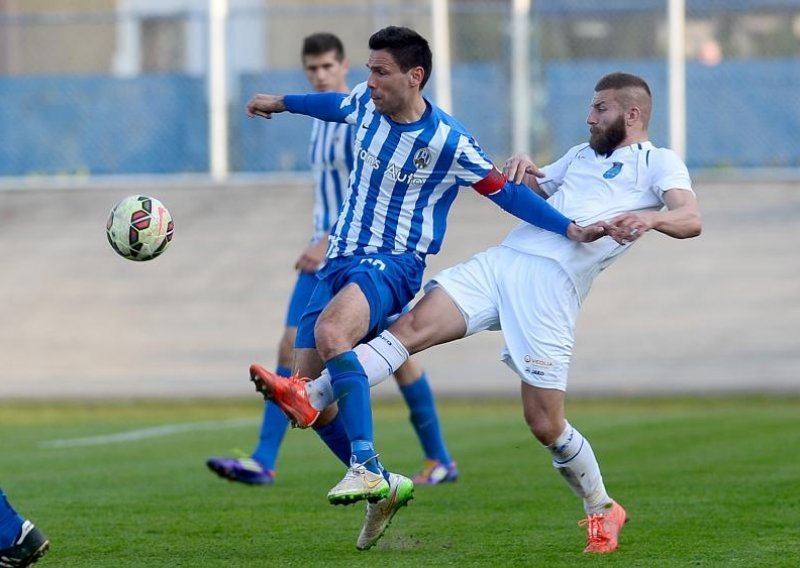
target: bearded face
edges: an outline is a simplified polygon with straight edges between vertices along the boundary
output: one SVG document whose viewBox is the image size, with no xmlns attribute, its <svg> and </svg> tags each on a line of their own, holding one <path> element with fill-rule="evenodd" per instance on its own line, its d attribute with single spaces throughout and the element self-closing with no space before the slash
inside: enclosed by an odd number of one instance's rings
<svg viewBox="0 0 800 568">
<path fill-rule="evenodd" d="M 620 145 L 626 137 L 626 127 L 624 118 L 621 114 L 619 117 L 604 128 L 597 125 L 590 126 L 590 136 L 589 143 L 591 148 L 598 154 L 608 154 Z"/>
</svg>

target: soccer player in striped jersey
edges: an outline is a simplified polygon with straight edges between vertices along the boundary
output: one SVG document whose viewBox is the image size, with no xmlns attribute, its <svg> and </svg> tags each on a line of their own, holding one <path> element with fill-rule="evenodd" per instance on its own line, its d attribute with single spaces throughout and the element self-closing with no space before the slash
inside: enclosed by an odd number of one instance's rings
<svg viewBox="0 0 800 568">
<path fill-rule="evenodd" d="M 273 113 L 287 111 L 330 121 L 346 122 L 356 125 L 355 162 L 343 209 L 331 233 L 326 263 L 319 273 L 321 278 L 301 320 L 295 345 L 295 366 L 301 377 L 317 377 L 324 367 L 330 373 L 332 389 L 339 406 L 328 407 L 322 415 L 299 416 L 286 409 L 294 421 L 301 425 L 341 423 L 350 443 L 351 464 L 344 478 L 327 494 L 331 504 L 346 504 L 368 499 L 368 533 L 358 537 L 357 548 L 368 548 L 375 543 L 395 512 L 412 498 L 412 480 L 385 470 L 376 457 L 368 380 L 352 348 L 362 339 L 375 333 L 387 315 L 400 311 L 418 292 L 427 255 L 438 252 L 444 235 L 448 210 L 461 187 L 471 187 L 520 219 L 581 243 L 595 240 L 606 234 L 603 224 L 580 228 L 524 185 L 511 183 L 491 162 L 474 139 L 460 123 L 422 97 L 421 91 L 431 75 L 432 57 L 427 41 L 411 29 L 391 26 L 374 33 L 369 40 L 368 81 L 356 87 L 348 96 L 334 93 L 303 95 L 256 94 L 247 105 L 248 115 L 270 118 Z M 251 368 L 251 379 L 266 398 L 279 398 L 287 390 L 306 392 L 301 378 L 287 381 L 254 364 Z"/>
<path fill-rule="evenodd" d="M 49 549 L 49 539 L 28 520 L 23 519 L 12 507 L 8 501 L 4 492 L 0 488 L 0 566 L 19 567 L 26 567 L 35 563 Z"/>
<path fill-rule="evenodd" d="M 309 244 L 296 261 L 297 279 L 288 307 L 283 334 L 279 344 L 277 374 L 283 377 L 291 376 L 292 357 L 298 323 L 317 282 L 316 272 L 324 260 L 328 234 L 339 213 L 353 164 L 354 125 L 314 119 L 309 147 L 309 161 L 314 175 L 313 233 Z M 458 474 L 455 462 L 450 455 L 442 434 L 431 389 L 424 371 L 412 358 L 394 374 L 410 412 L 410 419 L 423 449 L 425 461 L 415 479 L 415 483 L 434 484 L 455 480 Z M 275 478 L 275 464 L 288 422 L 286 415 L 271 401 L 265 401 L 258 445 L 249 457 L 212 457 L 207 460 L 207 466 L 223 478 L 251 485 L 271 485 Z M 332 33 L 316 33 L 304 38 L 301 54 L 305 75 L 315 92 L 348 93 L 347 76 L 349 65 L 341 40 Z M 317 430 L 321 437 L 343 437 L 342 432 L 336 429 L 338 423 L 328 428 Z M 349 441 L 342 444 L 332 443 L 333 447 L 343 448 L 342 459 L 349 461 Z"/>
<path fill-rule="evenodd" d="M 617 549 L 619 534 L 627 518 L 626 510 L 608 495 L 597 459 L 588 440 L 565 419 L 565 395 L 577 316 L 596 276 L 629 249 L 645 232 L 656 231 L 680 240 L 700 235 L 703 226 L 687 167 L 672 150 L 654 147 L 647 134 L 652 107 L 650 88 L 639 76 L 614 72 L 598 80 L 587 121 L 590 132 L 589 142 L 577 145 L 555 162 L 539 170 L 526 155 L 509 158 L 504 169 L 511 178 L 528 183 L 566 214 L 585 223 L 605 219 L 610 238 L 579 247 L 525 222 L 512 231 L 500 246 L 490 248 L 466 262 L 440 272 L 426 287 L 426 294 L 413 309 L 375 339 L 355 350 L 372 384 L 377 384 L 411 353 L 490 329 L 501 327 L 506 344 L 501 358 L 521 378 L 523 413 L 533 435 L 548 450 L 554 466 L 582 502 L 586 516 L 580 523 L 587 531 L 586 553 L 611 553 Z M 318 408 L 331 402 L 324 377 L 308 385 L 305 393 Z"/>
</svg>

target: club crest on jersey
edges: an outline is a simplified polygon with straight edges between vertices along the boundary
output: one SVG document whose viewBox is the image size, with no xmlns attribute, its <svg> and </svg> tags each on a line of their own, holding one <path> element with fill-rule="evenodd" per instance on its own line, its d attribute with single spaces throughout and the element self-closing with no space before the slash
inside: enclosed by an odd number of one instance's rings
<svg viewBox="0 0 800 568">
<path fill-rule="evenodd" d="M 606 179 L 612 179 L 617 176 L 620 172 L 622 168 L 623 164 L 622 162 L 613 162 L 612 167 L 607 170 L 602 176 Z"/>
<path fill-rule="evenodd" d="M 424 147 L 417 150 L 414 155 L 412 161 L 414 165 L 417 169 L 423 169 L 427 167 L 430 163 L 431 159 L 431 155 L 430 151 L 428 147 Z"/>
</svg>

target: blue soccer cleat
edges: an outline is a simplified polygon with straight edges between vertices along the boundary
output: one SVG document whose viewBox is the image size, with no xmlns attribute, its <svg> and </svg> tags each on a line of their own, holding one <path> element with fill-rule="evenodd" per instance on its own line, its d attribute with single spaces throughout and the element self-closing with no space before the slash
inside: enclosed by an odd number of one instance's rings
<svg viewBox="0 0 800 568">
<path fill-rule="evenodd" d="M 443 483 L 456 481 L 458 477 L 458 471 L 456 462 L 452 460 L 449 464 L 445 464 L 438 460 L 426 459 L 421 470 L 412 478 L 415 485 L 435 485 Z"/>
<path fill-rule="evenodd" d="M 261 464 L 249 457 L 237 458 L 232 458 L 212 457 L 205 462 L 211 470 L 221 477 L 231 481 L 238 482 L 249 485 L 270 485 L 274 483 L 275 475 L 275 471 L 264 468 Z"/>
</svg>

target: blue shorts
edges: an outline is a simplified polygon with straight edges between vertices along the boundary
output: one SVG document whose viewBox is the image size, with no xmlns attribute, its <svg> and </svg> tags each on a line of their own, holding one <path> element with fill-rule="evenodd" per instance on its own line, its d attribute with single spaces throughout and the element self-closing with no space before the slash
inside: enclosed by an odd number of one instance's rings
<svg viewBox="0 0 800 568">
<path fill-rule="evenodd" d="M 364 339 L 375 335 L 385 328 L 387 318 L 402 311 L 407 304 L 413 299 L 420 287 L 425 266 L 425 262 L 412 252 L 398 255 L 384 254 L 356 255 L 332 259 L 317 273 L 320 280 L 315 289 L 299 324 L 295 347 L 300 348 L 316 348 L 314 329 L 319 316 L 334 296 L 348 284 L 357 284 L 368 301 L 370 312 L 369 330 Z"/>
<path fill-rule="evenodd" d="M 316 273 L 298 272 L 298 276 L 288 306 L 285 322 L 285 327 L 297 327 L 315 288 L 319 280 Z"/>
</svg>

